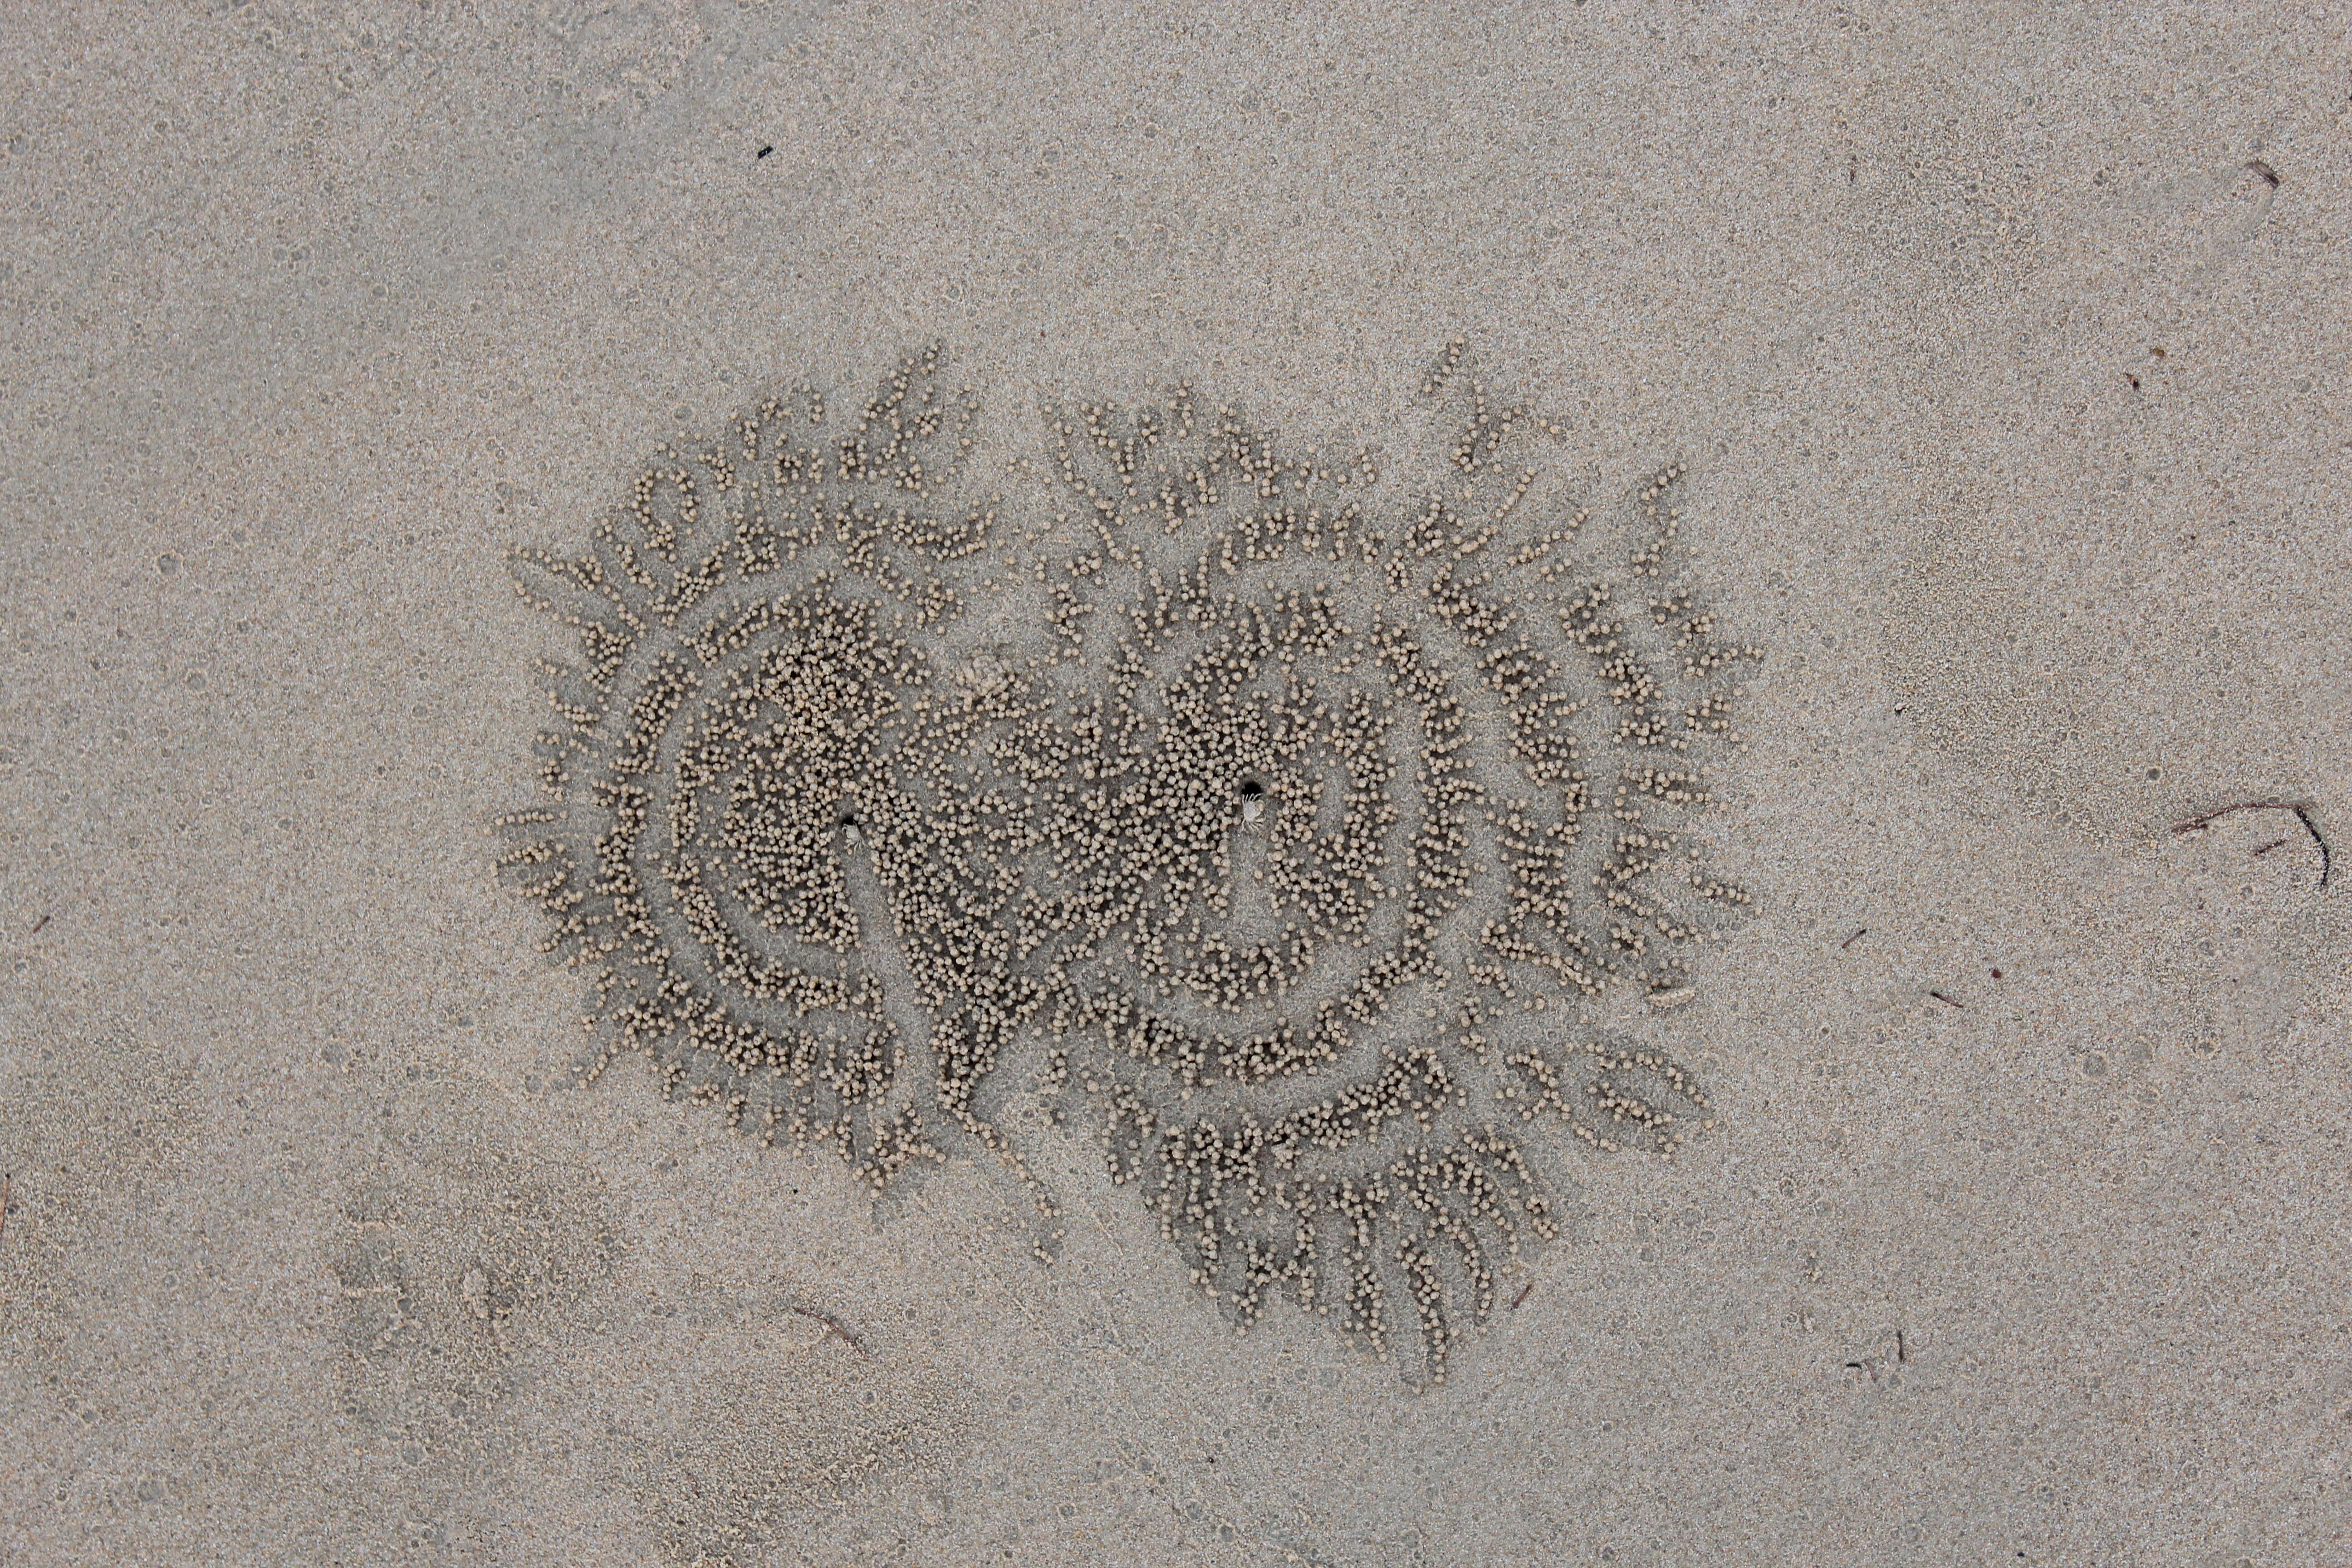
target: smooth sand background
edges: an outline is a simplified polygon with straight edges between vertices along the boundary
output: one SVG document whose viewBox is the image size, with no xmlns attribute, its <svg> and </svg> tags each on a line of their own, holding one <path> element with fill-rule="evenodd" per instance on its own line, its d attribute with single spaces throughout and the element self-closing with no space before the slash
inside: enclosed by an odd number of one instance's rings
<svg viewBox="0 0 2352 1568">
<path fill-rule="evenodd" d="M 2347 17 L 2343 5 L 1080 7 L 711 5 L 14 6 L 0 26 L 0 1563 L 2322 1563 L 2352 1560 L 2346 900 L 2352 893 Z M 574 542 L 654 438 L 802 376 L 856 396 L 908 345 L 948 341 L 1016 444 L 1040 396 L 1191 378 L 1301 438 L 1390 434 L 1425 356 L 1460 332 L 1495 377 L 1563 412 L 1601 482 L 1686 458 L 1691 572 L 1768 653 L 1721 840 L 1759 912 L 1654 1036 L 1706 1068 L 1727 1123 L 1679 1163 L 1592 1161 L 1570 1241 L 1426 1394 L 1287 1313 L 1237 1342 L 1073 1143 L 1055 1168 L 1077 1218 L 1061 1260 L 1036 1265 L 984 1172 L 950 1169 L 877 1222 L 832 1164 L 756 1152 L 627 1071 L 584 1093 L 548 1087 L 578 1039 L 579 983 L 539 960 L 536 912 L 495 888 L 485 821 L 527 798 L 532 654 L 553 646 L 504 577 L 509 544 Z M 2216 805 L 2307 800 L 2337 868 L 2282 813 L 2168 830 Z"/>
</svg>

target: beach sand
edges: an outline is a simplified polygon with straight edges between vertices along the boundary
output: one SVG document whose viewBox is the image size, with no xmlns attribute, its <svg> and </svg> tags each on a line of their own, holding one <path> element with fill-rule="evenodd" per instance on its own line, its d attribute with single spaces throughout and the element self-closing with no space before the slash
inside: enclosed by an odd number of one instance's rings
<svg viewBox="0 0 2352 1568">
<path fill-rule="evenodd" d="M 2352 434 L 2344 6 L 1689 6 L 316 5 L 20 6 L 0 36 L 0 1563 L 1480 1564 L 2317 1564 L 2352 1560 L 2352 1070 L 2346 1046 L 2352 831 Z M 908 351 L 939 342 L 983 403 L 991 461 L 1045 450 L 1042 405 L 1188 383 L 1292 442 L 1412 467 L 1419 378 L 1454 341 L 1555 423 L 1546 460 L 1606 499 L 1680 463 L 1678 567 L 1759 651 L 1705 833 L 1751 905 L 1666 1009 L 1613 992 L 1585 1018 L 1692 1064 L 1715 1123 L 1676 1154 L 1569 1157 L 1558 1240 L 1516 1266 L 1435 1384 L 1279 1305 L 1239 1336 L 1078 1129 L 1003 1102 L 1066 1233 L 1041 1262 L 1023 1189 L 990 1160 L 954 1154 L 878 1203 L 837 1158 L 761 1147 L 628 1061 L 579 1088 L 587 978 L 546 961 L 544 917 L 499 886 L 492 819 L 529 804 L 552 626 L 514 594 L 510 549 L 579 550 L 659 442 L 806 380 L 851 406 Z"/>
</svg>

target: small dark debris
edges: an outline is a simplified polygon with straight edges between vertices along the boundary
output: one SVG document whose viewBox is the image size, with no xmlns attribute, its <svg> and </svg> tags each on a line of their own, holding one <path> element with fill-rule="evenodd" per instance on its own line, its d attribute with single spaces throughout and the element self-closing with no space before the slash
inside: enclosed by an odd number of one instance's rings
<svg viewBox="0 0 2352 1568">
<path fill-rule="evenodd" d="M 2244 168 L 2263 178 L 2271 188 L 2277 189 L 2282 183 L 2282 179 L 2273 166 L 2263 160 L 2258 158 L 2246 162 Z"/>
<path fill-rule="evenodd" d="M 842 1321 L 829 1313 L 802 1305 L 788 1305 L 787 1310 L 797 1315 L 816 1322 L 839 1338 L 861 1359 L 872 1359 L 862 1342 Z"/>
<path fill-rule="evenodd" d="M 2135 391 L 2140 390 L 2141 384 L 2139 378 L 2134 374 L 2126 372 L 2126 376 L 2127 381 Z"/>
<path fill-rule="evenodd" d="M 1853 942 L 1867 934 L 1868 928 L 1860 928 L 1841 943 L 1841 951 L 1850 948 Z"/>
<path fill-rule="evenodd" d="M 1956 1009 L 1965 1010 L 1965 1005 L 1948 994 L 1938 990 L 1930 989 L 1927 994 Z"/>
<path fill-rule="evenodd" d="M 2307 808 L 2297 808 L 2295 814 L 2318 846 L 2321 856 L 2321 869 L 2317 885 L 2322 890 L 2327 887 L 2332 867 L 2332 859 L 2328 845 L 2312 819 Z"/>
<path fill-rule="evenodd" d="M 760 147 L 755 155 L 755 159 L 764 159 L 774 151 L 772 144 Z"/>
<path fill-rule="evenodd" d="M 2309 834 L 2319 850 L 2321 860 L 2318 886 L 2323 891 L 2328 885 L 2332 870 L 2332 858 L 2330 848 L 2313 818 L 2311 803 L 2276 800 L 2261 800 L 2237 803 L 2210 811 L 2175 824 L 2172 830 L 2178 836 L 2200 830 L 2219 817 L 2241 811 L 2280 810 L 2292 812 Z M 2266 846 L 2259 854 L 2277 846 Z"/>
</svg>

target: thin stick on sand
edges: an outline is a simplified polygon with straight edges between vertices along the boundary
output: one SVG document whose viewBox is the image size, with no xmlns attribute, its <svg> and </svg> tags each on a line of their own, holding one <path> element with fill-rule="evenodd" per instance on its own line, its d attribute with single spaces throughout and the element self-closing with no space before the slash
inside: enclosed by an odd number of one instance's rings
<svg viewBox="0 0 2352 1568">
<path fill-rule="evenodd" d="M 2237 803 L 2209 811 L 2174 825 L 2172 830 L 2178 837 L 2198 830 L 2221 816 L 2242 811 L 2278 810 L 2292 812 L 2317 845 L 2321 857 L 2321 869 L 2317 886 L 2324 889 L 2327 886 L 2332 869 L 2332 859 L 2328 845 L 2311 816 L 2312 803 L 2275 800 L 2261 800 Z M 2280 846 L 2275 842 L 2253 852 L 2258 856 Z"/>
</svg>

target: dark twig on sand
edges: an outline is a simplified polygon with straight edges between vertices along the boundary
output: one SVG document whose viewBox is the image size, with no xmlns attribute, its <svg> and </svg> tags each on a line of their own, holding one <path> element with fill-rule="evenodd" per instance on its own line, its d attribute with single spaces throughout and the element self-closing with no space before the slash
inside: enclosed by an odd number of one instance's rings
<svg viewBox="0 0 2352 1568">
<path fill-rule="evenodd" d="M 870 1359 L 869 1353 L 850 1329 L 838 1319 L 824 1311 L 794 1304 L 788 1309 L 795 1314 L 818 1322 L 831 1332 L 838 1336 L 862 1359 Z"/>
<path fill-rule="evenodd" d="M 2332 869 L 2332 858 L 2328 845 L 2313 819 L 2311 803 L 2277 800 L 2260 800 L 2237 803 L 2210 811 L 2174 825 L 2172 831 L 2177 835 L 2183 835 L 2200 829 L 2220 817 L 2242 811 L 2275 810 L 2292 812 L 2315 842 L 2321 857 L 2321 868 L 2317 885 L 2323 889 L 2327 886 Z M 2279 846 L 2274 842 L 2254 852 L 2261 855 Z"/>
</svg>

